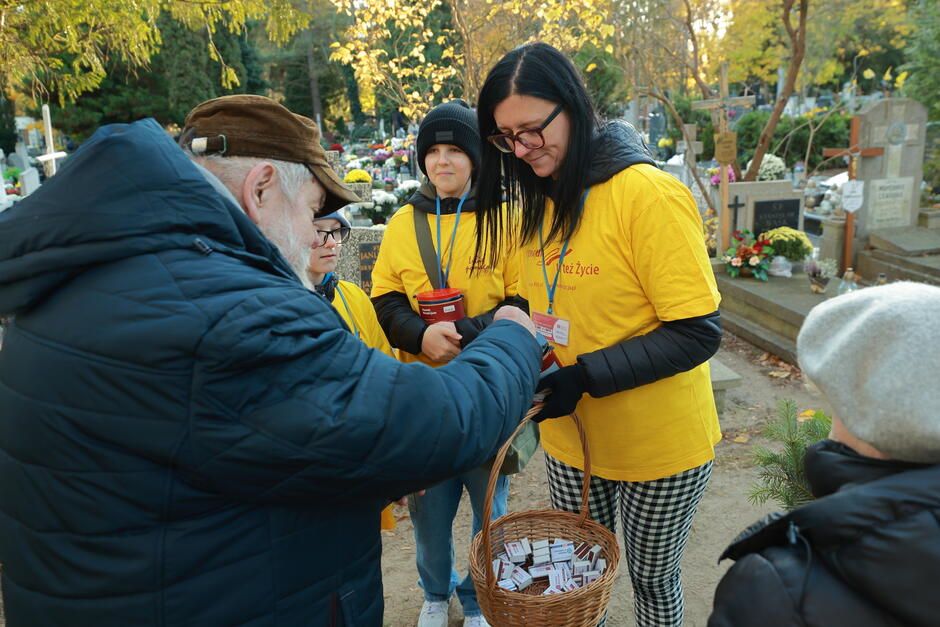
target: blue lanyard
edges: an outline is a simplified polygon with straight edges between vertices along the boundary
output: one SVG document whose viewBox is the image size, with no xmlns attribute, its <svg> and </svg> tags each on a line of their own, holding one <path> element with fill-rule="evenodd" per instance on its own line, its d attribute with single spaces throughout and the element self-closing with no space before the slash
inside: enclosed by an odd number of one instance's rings
<svg viewBox="0 0 940 627">
<path fill-rule="evenodd" d="M 544 212 L 540 219 L 539 230 L 539 240 L 540 246 L 542 271 L 548 297 L 548 306 L 547 313 L 552 316 L 553 310 L 554 297 L 563 265 L 564 259 L 567 251 L 571 236 L 570 234 L 563 242 L 554 279 L 549 288 L 549 284 L 545 260 L 545 255 L 543 237 L 543 230 Z M 582 196 L 578 210 L 578 218 L 582 212 L 590 189 L 591 188 L 587 188 Z"/>
<path fill-rule="evenodd" d="M 353 313 L 350 308 L 346 299 L 342 292 L 338 283 L 337 283 L 335 291 L 339 294 L 342 301 L 347 312 L 354 331 L 357 339 L 361 339 L 359 330 L 354 317 Z"/>
<path fill-rule="evenodd" d="M 443 246 L 441 239 L 441 216 L 440 197 L 436 195 L 436 209 L 437 247 L 436 251 L 439 283 L 438 287 L 442 289 L 446 287 L 449 276 L 453 254 L 454 246 L 454 242 L 459 222 L 462 207 L 470 192 L 469 189 L 460 199 L 456 213 L 456 217 L 450 241 L 448 260 L 446 269 L 441 276 L 441 259 Z"/>
</svg>

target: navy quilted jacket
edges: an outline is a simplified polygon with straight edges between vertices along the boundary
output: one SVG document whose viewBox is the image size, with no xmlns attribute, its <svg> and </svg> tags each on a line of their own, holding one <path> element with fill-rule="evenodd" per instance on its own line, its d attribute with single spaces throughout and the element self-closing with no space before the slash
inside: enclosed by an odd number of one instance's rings
<svg viewBox="0 0 940 627">
<path fill-rule="evenodd" d="M 383 616 L 378 515 L 388 500 L 483 464 L 510 433 L 531 401 L 539 364 L 538 345 L 520 325 L 496 322 L 452 363 L 439 369 L 403 364 L 361 345 L 323 298 L 303 288 L 278 252 L 239 209 L 219 195 L 155 122 L 103 127 L 37 192 L 0 216 L 0 316 L 15 314 L 0 351 L 0 558 L 8 624 L 73 626 L 194 625 L 379 625 Z"/>
</svg>

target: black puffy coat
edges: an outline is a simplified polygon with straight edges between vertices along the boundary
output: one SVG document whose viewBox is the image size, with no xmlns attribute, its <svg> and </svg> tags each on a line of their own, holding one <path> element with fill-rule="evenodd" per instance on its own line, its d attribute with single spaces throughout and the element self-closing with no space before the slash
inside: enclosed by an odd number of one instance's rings
<svg viewBox="0 0 940 627">
<path fill-rule="evenodd" d="M 8 626 L 379 625 L 382 620 L 379 514 L 388 500 L 477 467 L 493 456 L 530 404 L 540 363 L 538 344 L 521 325 L 497 321 L 454 361 L 439 369 L 403 364 L 357 341 L 328 302 L 303 287 L 277 250 L 236 206 L 219 194 L 154 120 L 103 127 L 37 192 L 0 215 L 0 316 L 16 313 L 0 351 L 0 560 Z"/>
<path fill-rule="evenodd" d="M 779 627 L 799 625 L 809 627 L 933 627 L 940 624 L 940 596 L 937 592 L 940 579 L 940 465 L 923 466 L 866 459 L 828 440 L 818 446 L 815 472 L 837 491 L 788 513 L 773 515 L 744 532 L 721 556 L 737 560 L 718 585 L 709 627 Z"/>
</svg>

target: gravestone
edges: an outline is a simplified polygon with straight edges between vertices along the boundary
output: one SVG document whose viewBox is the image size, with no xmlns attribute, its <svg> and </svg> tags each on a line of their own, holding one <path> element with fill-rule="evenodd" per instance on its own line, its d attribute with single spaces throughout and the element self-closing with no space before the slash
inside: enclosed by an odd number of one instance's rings
<svg viewBox="0 0 940 627">
<path fill-rule="evenodd" d="M 359 251 L 359 276 L 360 280 L 359 284 L 367 294 L 371 292 L 372 282 L 371 276 L 378 254 L 381 242 L 360 242 L 358 247 Z"/>
<path fill-rule="evenodd" d="M 859 112 L 860 128 L 859 146 L 883 149 L 883 154 L 860 159 L 857 179 L 864 182 L 862 206 L 858 213 L 858 226 L 856 237 L 862 238 L 872 231 L 880 229 L 915 226 L 918 220 L 920 187 L 923 176 L 923 160 L 925 147 L 927 112 L 925 107 L 915 100 L 890 98 L 867 103 Z"/>
<path fill-rule="evenodd" d="M 755 200 L 753 203 L 751 231 L 758 234 L 782 226 L 787 226 L 794 229 L 800 229 L 801 207 L 802 196 L 794 198 L 771 199 L 765 200 Z"/>
<path fill-rule="evenodd" d="M 803 200 L 802 192 L 793 190 L 792 181 L 764 181 L 760 182 L 741 182 L 729 183 L 729 206 L 727 210 L 731 212 L 732 230 L 749 229 L 756 235 L 776 227 L 785 226 L 801 230 L 803 226 L 802 204 Z M 713 199 L 717 199 L 718 194 L 713 192 Z"/>
<path fill-rule="evenodd" d="M 7 161 L 8 165 L 23 170 L 27 169 L 29 161 L 27 149 L 26 145 L 21 142 L 17 142 L 15 146 L 15 152 L 7 156 Z"/>
<path fill-rule="evenodd" d="M 24 197 L 28 196 L 41 186 L 40 185 L 39 172 L 35 168 L 29 167 L 20 174 L 20 179 L 23 198 Z"/>
<path fill-rule="evenodd" d="M 378 252 L 378 248 L 384 234 L 384 229 L 379 229 L 363 227 L 353 227 L 348 240 L 344 242 L 337 266 L 336 273 L 339 278 L 360 285 L 368 295 L 371 289 L 371 274 Z"/>
<path fill-rule="evenodd" d="M 343 175 L 340 157 L 340 152 L 333 150 L 329 150 L 325 152 L 328 164 L 341 179 Z"/>
</svg>

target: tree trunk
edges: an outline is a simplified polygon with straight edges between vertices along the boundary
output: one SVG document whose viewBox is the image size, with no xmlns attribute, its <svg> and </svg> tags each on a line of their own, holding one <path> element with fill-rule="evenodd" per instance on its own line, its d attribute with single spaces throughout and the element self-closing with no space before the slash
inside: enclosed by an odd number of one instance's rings
<svg viewBox="0 0 940 627">
<path fill-rule="evenodd" d="M 363 113 L 358 84 L 356 80 L 354 69 L 348 65 L 342 65 L 341 70 L 344 80 L 351 115 L 356 126 L 361 126 L 366 121 Z"/>
<path fill-rule="evenodd" d="M 773 110 L 762 132 L 750 166 L 744 176 L 743 181 L 755 181 L 761 162 L 769 147 L 776 127 L 788 100 L 793 91 L 796 80 L 805 54 L 806 34 L 806 24 L 808 0 L 799 0 L 799 23 L 797 29 L 793 29 L 791 22 L 791 11 L 795 0 L 785 0 L 783 10 L 783 21 L 791 43 L 791 55 L 785 83 L 779 94 Z"/>
<path fill-rule="evenodd" d="M 319 84 L 318 72 L 314 55 L 313 31 L 308 29 L 307 34 L 306 56 L 307 58 L 307 65 L 311 103 L 311 109 L 313 113 L 313 120 L 322 128 L 322 107 Z"/>
</svg>

